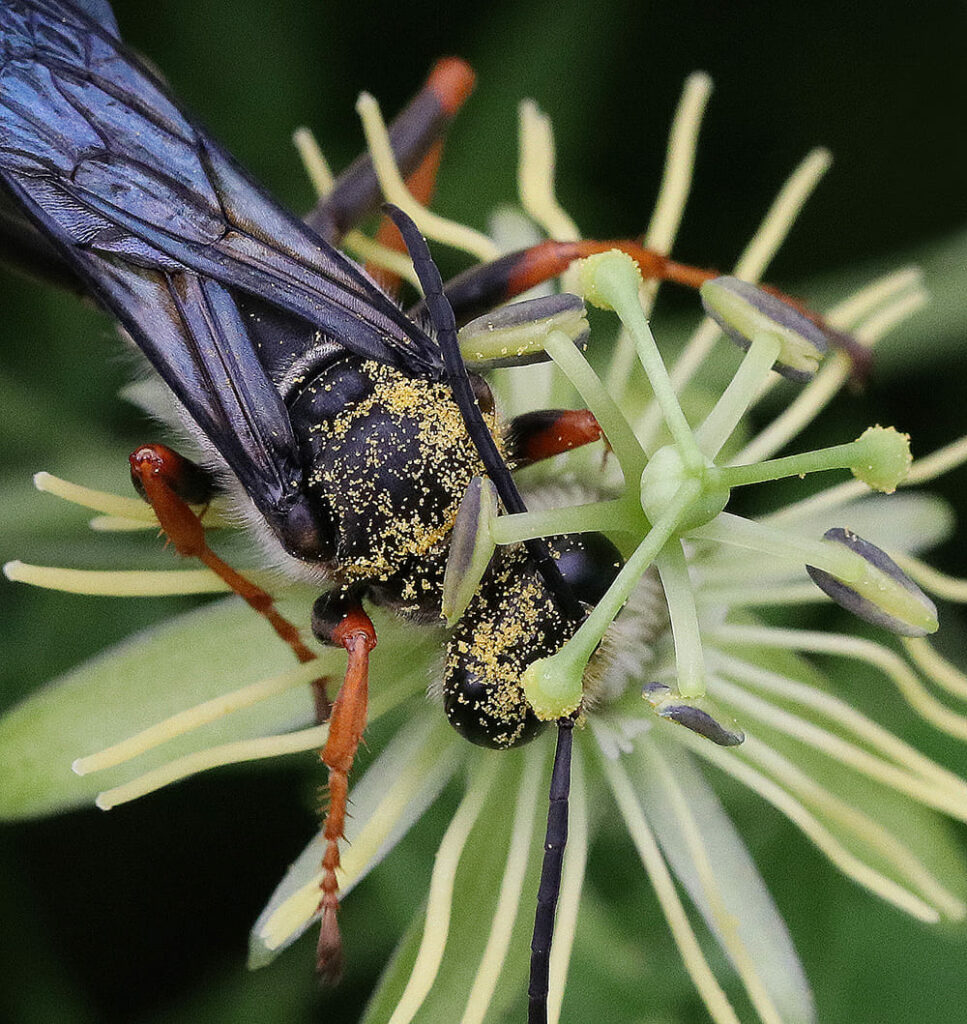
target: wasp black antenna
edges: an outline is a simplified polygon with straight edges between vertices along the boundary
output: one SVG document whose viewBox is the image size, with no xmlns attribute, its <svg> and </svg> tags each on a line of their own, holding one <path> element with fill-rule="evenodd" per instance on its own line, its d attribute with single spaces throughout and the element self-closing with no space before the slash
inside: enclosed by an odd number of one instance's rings
<svg viewBox="0 0 967 1024">
<path fill-rule="evenodd" d="M 507 511 L 513 514 L 527 512 L 526 506 L 481 414 L 459 347 L 454 312 L 444 292 L 442 279 L 425 240 L 413 220 L 403 211 L 392 204 L 386 204 L 384 209 L 399 229 L 424 292 L 426 308 L 436 333 L 444 363 L 445 373 L 469 434 Z M 585 614 L 572 589 L 564 579 L 544 540 L 540 538 L 532 538 L 523 542 L 547 586 L 569 619 L 578 623 Z"/>
<path fill-rule="evenodd" d="M 550 958 L 556 911 L 560 890 L 564 852 L 567 842 L 573 731 L 573 719 L 565 718 L 558 721 L 558 734 L 549 792 L 549 800 L 543 859 L 531 946 L 530 977 L 528 992 L 528 1024 L 546 1024 Z"/>
</svg>

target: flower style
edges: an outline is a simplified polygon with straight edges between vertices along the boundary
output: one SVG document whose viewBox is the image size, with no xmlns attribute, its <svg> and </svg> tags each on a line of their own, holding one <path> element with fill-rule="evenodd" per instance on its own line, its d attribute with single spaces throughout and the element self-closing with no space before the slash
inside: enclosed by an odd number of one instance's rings
<svg viewBox="0 0 967 1024">
<path fill-rule="evenodd" d="M 929 646 L 937 615 L 924 591 L 963 601 L 967 584 L 945 577 L 915 557 L 949 529 L 945 507 L 927 496 L 887 493 L 928 481 L 967 460 L 967 438 L 911 463 L 906 437 L 880 426 L 834 448 L 776 458 L 824 408 L 876 342 L 926 301 L 916 270 L 902 270 L 877 280 L 825 313 L 826 332 L 752 283 L 759 279 L 830 160 L 817 150 L 793 173 L 731 274 L 703 286 L 706 318 L 668 366 L 647 322 L 656 290 L 622 254 L 604 253 L 565 273 L 562 287 L 616 312 L 622 327 L 612 348 L 602 341 L 614 319 L 595 319 L 588 358 L 560 331 L 541 339 L 553 363 L 496 371 L 494 385 L 506 417 L 543 405 L 571 404 L 572 387 L 601 423 L 612 453 L 583 448 L 521 472 L 531 512 L 483 519 L 472 541 L 485 548 L 538 536 L 598 529 L 614 537 L 627 561 L 613 586 L 560 654 L 531 665 L 523 684 L 532 707 L 550 721 L 584 706 L 576 737 L 570 832 L 551 965 L 550 1020 L 569 1019 L 566 987 L 591 836 L 617 809 L 656 894 L 688 971 L 716 1023 L 741 1019 L 707 957 L 686 906 L 690 903 L 738 976 L 753 1018 L 769 1024 L 815 1021 L 812 997 L 790 937 L 732 822 L 699 768 L 704 760 L 778 809 L 847 876 L 920 921 L 962 920 L 967 908 L 932 864 L 923 809 L 967 822 L 967 783 L 862 713 L 832 689 L 809 654 L 873 667 L 923 717 L 945 733 L 967 739 L 967 718 L 933 696 L 923 679 L 956 699 L 967 700 L 967 679 Z M 379 618 L 370 721 L 405 706 L 406 717 L 354 786 L 340 881 L 343 896 L 377 865 L 450 783 L 463 791 L 437 852 L 425 914 L 407 933 L 366 1013 L 366 1022 L 490 1021 L 521 999 L 540 853 L 540 816 L 551 750 L 543 739 L 509 754 L 478 750 L 456 735 L 424 692 L 439 668 L 439 633 Z M 95 798 L 104 810 L 211 767 L 320 748 L 328 727 L 311 723 L 310 680 L 342 669 L 338 653 L 321 649 L 317 662 L 284 669 L 285 654 L 252 625 L 248 610 L 232 599 L 179 618 L 93 661 L 12 711 L 0 724 L 0 749 L 17 774 L 8 777 L 3 812 L 36 814 Z M 428 237 L 486 261 L 544 235 L 564 242 L 582 237 L 553 194 L 554 146 L 549 121 L 530 103 L 522 104 L 519 191 L 523 212 L 500 212 L 490 237 L 435 216 L 414 201 L 398 174 L 375 101 L 363 96 L 358 107 L 386 198 L 411 214 Z M 671 132 L 665 175 L 645 245 L 669 253 L 689 190 L 698 130 L 711 86 L 699 73 L 688 80 Z M 311 925 L 318 902 L 322 842 L 318 836 L 295 862 L 252 930 L 251 964 L 267 963 Z M 225 588 L 205 569 L 94 573 L 10 563 L 9 578 L 76 592 L 126 594 L 215 592 Z M 849 469 L 853 476 L 752 521 L 724 510 L 734 488 L 820 471 Z M 826 600 L 824 593 L 875 626 L 901 634 L 902 653 L 874 638 L 773 625 L 777 609 Z M 37 487 L 98 511 L 97 529 L 149 529 L 156 523 L 147 505 L 38 474 Z M 780 385 L 775 369 L 799 382 L 780 413 L 752 438 L 743 436 L 746 412 Z M 304 620 L 314 593 L 269 571 L 251 573 L 297 621 Z M 746 348 L 724 389 L 707 359 L 724 330 Z M 346 248 L 411 278 L 410 266 L 357 231 Z M 310 136 L 300 132 L 296 141 L 321 192 L 331 178 Z M 205 524 L 230 527 L 230 514 L 215 506 Z M 153 385 L 131 389 L 154 410 Z M 855 343 L 822 352 L 827 335 Z"/>
</svg>

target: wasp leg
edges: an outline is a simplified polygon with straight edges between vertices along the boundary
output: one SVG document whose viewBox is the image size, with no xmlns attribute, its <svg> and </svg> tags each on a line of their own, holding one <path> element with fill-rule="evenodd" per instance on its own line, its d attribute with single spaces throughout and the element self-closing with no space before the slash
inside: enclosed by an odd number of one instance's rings
<svg viewBox="0 0 967 1024">
<path fill-rule="evenodd" d="M 214 553 L 207 543 L 201 517 L 192 510 L 190 504 L 207 505 L 213 493 L 211 478 L 196 464 L 161 444 L 139 446 L 129 457 L 133 485 L 154 510 L 164 533 L 181 556 L 197 558 L 220 577 L 229 587 L 269 622 L 276 633 L 292 650 L 297 659 L 303 663 L 313 660 L 316 656 L 301 640 L 298 629 L 275 609 L 272 597 L 232 568 Z"/>
<path fill-rule="evenodd" d="M 593 414 L 587 409 L 570 410 L 546 409 L 522 414 L 512 419 L 507 432 L 508 460 L 518 469 L 598 440 L 604 436 L 601 428 Z"/>
<path fill-rule="evenodd" d="M 323 979 L 331 983 L 338 981 L 343 967 L 342 942 L 338 924 L 338 883 L 336 871 L 340 863 L 339 842 L 344 836 L 349 773 L 366 724 L 369 656 L 377 641 L 374 627 L 353 590 L 327 593 L 317 600 L 313 610 L 313 632 L 322 642 L 345 649 L 348 656 L 345 678 L 332 707 L 328 739 L 320 757 L 329 770 L 329 803 L 323 827 L 323 835 L 326 845 L 322 863 L 323 873 L 319 909 L 321 916 L 317 955 L 317 971 Z"/>
<path fill-rule="evenodd" d="M 446 58 L 436 63 L 422 89 L 390 125 L 389 134 L 395 158 L 404 178 L 409 178 L 427 157 L 428 153 L 445 132 L 450 123 L 473 89 L 475 76 L 469 65 L 457 58 Z M 306 222 L 327 241 L 335 245 L 349 229 L 376 209 L 382 199 L 381 189 L 368 154 L 362 154 L 340 175 L 332 192 L 319 203 L 305 218 Z"/>
<path fill-rule="evenodd" d="M 453 308 L 458 325 L 462 325 L 537 285 L 559 276 L 577 259 L 614 249 L 626 252 L 636 261 L 644 279 L 670 281 L 694 288 L 717 276 L 719 272 L 678 263 L 631 240 L 583 240 L 562 242 L 547 240 L 532 247 L 505 255 L 489 263 L 472 267 L 448 281 L 444 290 Z M 411 317 L 422 315 L 426 300 L 417 304 L 408 311 Z"/>
</svg>

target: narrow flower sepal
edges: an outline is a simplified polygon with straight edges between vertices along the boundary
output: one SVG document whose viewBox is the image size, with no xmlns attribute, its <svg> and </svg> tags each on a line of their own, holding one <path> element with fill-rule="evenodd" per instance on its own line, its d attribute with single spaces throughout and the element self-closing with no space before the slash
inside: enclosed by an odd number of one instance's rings
<svg viewBox="0 0 967 1024">
<path fill-rule="evenodd" d="M 807 565 L 807 572 L 819 588 L 838 604 L 863 620 L 902 636 L 921 637 L 938 630 L 937 607 L 885 552 L 846 529 L 833 527 L 824 534 L 824 539 L 842 545 L 858 555 L 867 563 L 865 572 L 860 578 L 848 583 L 819 568 Z"/>
</svg>

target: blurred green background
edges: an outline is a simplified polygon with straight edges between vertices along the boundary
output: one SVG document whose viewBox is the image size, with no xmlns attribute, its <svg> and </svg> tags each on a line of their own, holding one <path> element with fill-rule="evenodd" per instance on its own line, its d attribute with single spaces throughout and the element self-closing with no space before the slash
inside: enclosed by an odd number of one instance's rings
<svg viewBox="0 0 967 1024">
<path fill-rule="evenodd" d="M 454 128 L 445 159 L 437 208 L 482 228 L 492 206 L 513 196 L 517 99 L 532 95 L 552 117 L 557 131 L 560 197 L 587 235 L 633 235 L 645 225 L 663 161 L 666 130 L 685 75 L 701 67 L 717 82 L 700 148 L 696 184 L 676 252 L 683 260 L 725 267 L 733 261 L 787 173 L 812 145 L 828 144 L 837 160 L 769 274 L 771 280 L 816 301 L 839 295 L 877 269 L 920 260 L 937 299 L 932 307 L 889 341 L 866 394 L 841 397 L 812 440 L 840 440 L 876 420 L 912 432 L 916 451 L 926 452 L 967 430 L 967 194 L 964 187 L 967 38 L 963 2 L 771 3 L 568 1 L 468 5 L 315 3 L 308 0 L 163 0 L 115 5 L 125 39 L 152 59 L 205 124 L 289 206 L 303 211 L 312 197 L 288 139 L 294 125 L 311 125 L 337 169 L 362 146 L 352 103 L 364 87 L 395 113 L 440 54 L 462 54 L 479 72 L 478 91 Z M 310 760 L 202 778 L 106 815 L 92 810 L 49 821 L 0 827 L 0 1020 L 111 1024 L 352 1021 L 422 892 L 444 816 L 437 812 L 348 903 L 343 921 L 353 950 L 351 973 L 336 994 L 317 993 L 306 942 L 255 976 L 243 970 L 246 932 L 285 867 L 311 834 L 318 773 Z M 156 431 L 115 396 L 128 374 L 106 319 L 43 287 L 3 275 L 0 340 L 0 557 L 85 566 L 110 564 L 112 543 L 86 534 L 82 517 L 30 491 L 29 475 L 40 468 L 123 490 L 126 452 Z M 967 929 L 933 931 L 908 921 L 843 880 L 782 820 L 739 792 L 728 800 L 789 924 L 816 992 L 822 1022 L 957 1022 L 967 1004 Z M 705 1013 L 680 969 L 652 896 L 642 892 L 637 919 L 618 918 L 608 900 L 626 893 L 632 867 L 627 847 L 607 840 L 592 852 L 592 872 L 601 900 L 587 922 L 600 958 L 600 1020 L 704 1021 Z M 38 593 L 2 582 L 0 606 L 4 643 L 0 700 L 5 707 L 84 657 L 184 604 L 90 600 Z M 889 692 L 879 716 L 954 769 L 967 774 L 965 750 L 915 722 Z M 957 609 L 944 608 L 942 649 L 964 663 L 963 621 Z M 949 571 L 967 574 L 965 545 L 949 543 L 932 561 Z M 659 325 L 694 308 L 694 297 L 666 295 L 654 320 Z M 964 512 L 967 471 L 961 469 L 936 487 Z M 142 565 L 144 543 L 118 541 L 120 557 Z"/>
</svg>

